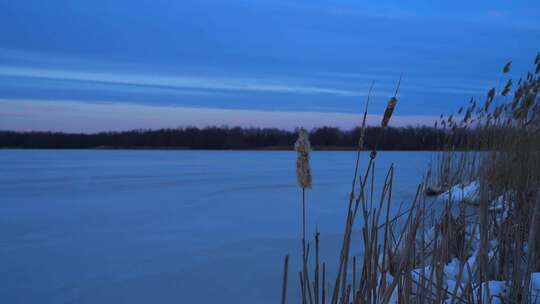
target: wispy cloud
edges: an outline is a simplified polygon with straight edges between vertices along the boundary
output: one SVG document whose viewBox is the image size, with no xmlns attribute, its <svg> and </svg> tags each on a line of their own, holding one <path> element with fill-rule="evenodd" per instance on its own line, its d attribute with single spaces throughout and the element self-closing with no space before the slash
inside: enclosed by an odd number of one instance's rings
<svg viewBox="0 0 540 304">
<path fill-rule="evenodd" d="M 412 75 L 405 75 L 401 89 L 402 93 L 408 93 L 412 92 L 426 94 L 432 93 L 476 95 L 481 94 L 494 85 L 496 79 L 467 79 L 455 77 L 438 76 L 426 77 L 426 75 L 420 77 Z M 389 94 L 394 88 L 398 78 L 395 72 L 386 71 L 382 71 L 378 73 L 341 73 L 337 72 L 319 73 L 319 75 L 336 79 L 341 79 L 349 81 L 354 80 L 362 81 L 366 85 L 374 82 L 376 89 L 380 89 Z"/>
<path fill-rule="evenodd" d="M 283 81 L 273 79 L 255 78 L 198 76 L 178 75 L 140 74 L 134 74 L 107 72 L 94 72 L 70 70 L 36 68 L 21 66 L 11 66 L 5 65 L 0 67 L 0 76 L 15 77 L 24 77 L 42 79 L 60 80 L 116 84 L 143 86 L 219 91 L 262 92 L 295 94 L 314 95 L 321 95 L 325 94 L 349 97 L 354 96 L 363 96 L 367 92 L 319 85 L 297 83 L 293 80 Z"/>
<path fill-rule="evenodd" d="M 7 87 L 11 89 L 20 89 L 27 90 L 31 92 L 53 89 L 62 91 L 75 89 L 80 91 L 92 93 L 99 92 L 114 92 L 132 94 L 159 95 L 158 96 L 168 95 L 181 96 L 215 96 L 217 97 L 232 96 L 232 93 L 217 91 L 189 89 L 183 88 L 139 85 L 135 85 L 110 82 L 101 82 L 87 81 L 43 78 L 27 77 L 23 77 L 25 81 L 21 81 L 21 77 L 15 76 L 4 78 L 1 84 L 3 87 Z"/>
</svg>

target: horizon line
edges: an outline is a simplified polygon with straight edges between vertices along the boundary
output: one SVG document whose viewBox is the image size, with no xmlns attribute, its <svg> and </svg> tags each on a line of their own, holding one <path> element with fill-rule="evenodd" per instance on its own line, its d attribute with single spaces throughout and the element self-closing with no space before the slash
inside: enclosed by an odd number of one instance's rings
<svg viewBox="0 0 540 304">
<path fill-rule="evenodd" d="M 191 126 L 197 127 L 218 126 L 230 126 L 268 128 L 276 128 L 286 130 L 293 130 L 298 127 L 303 127 L 309 129 L 322 126 L 337 127 L 341 129 L 350 129 L 361 124 L 362 113 L 308 111 L 304 112 L 278 110 L 274 111 L 201 107 L 191 107 L 168 105 L 155 105 L 124 103 L 98 102 L 93 103 L 64 100 L 49 101 L 45 100 L 14 100 L 0 99 L 3 106 L 0 112 L 0 130 L 57 132 L 76 133 L 93 133 L 148 129 L 161 129 Z M 394 113 L 391 123 L 392 127 L 423 126 L 433 125 L 439 116 L 431 115 L 401 115 Z M 381 124 L 382 114 L 368 114 L 367 124 L 371 126 Z"/>
</svg>

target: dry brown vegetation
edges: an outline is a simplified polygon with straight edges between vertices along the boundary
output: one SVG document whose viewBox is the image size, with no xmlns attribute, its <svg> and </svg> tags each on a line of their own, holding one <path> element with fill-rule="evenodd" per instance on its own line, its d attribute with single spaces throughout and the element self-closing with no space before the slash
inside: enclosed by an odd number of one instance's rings
<svg viewBox="0 0 540 304">
<path fill-rule="evenodd" d="M 503 67 L 500 85 L 489 90 L 485 99 L 481 103 L 473 99 L 454 115 L 441 118 L 435 125 L 445 132 L 445 152 L 440 153 L 437 162 L 429 168 L 424 180 L 419 183 L 414 201 L 406 206 L 402 205 L 394 216 L 391 212 L 394 166 L 389 167 L 377 200 L 373 200 L 374 167 L 377 157 L 376 145 L 369 153 L 367 164 L 360 165 L 360 156 L 364 151 L 365 121 L 369 100 L 368 96 L 359 142 L 341 248 L 335 277 L 328 278 L 325 263 L 320 264 L 318 232 L 313 242 L 307 244 L 303 254 L 303 267 L 299 274 L 302 303 L 492 303 L 523 303 L 540 301 L 540 296 L 531 283 L 531 273 L 540 271 L 540 105 L 538 94 L 540 87 L 540 53 L 535 60 L 534 70 L 523 79 L 509 80 L 510 62 Z M 384 130 L 387 126 L 397 101 L 398 90 L 390 100 L 381 125 Z M 282 295 L 282 304 L 286 301 L 288 262 L 286 257 Z M 351 255 L 352 246 L 358 246 L 363 255 L 360 259 Z M 355 232 L 361 235 L 361 243 L 352 243 L 352 236 Z M 310 258 L 310 245 L 314 245 L 314 258 Z M 467 151 L 456 151 L 456 146 L 467 147 Z M 433 209 L 434 203 L 443 207 Z"/>
</svg>

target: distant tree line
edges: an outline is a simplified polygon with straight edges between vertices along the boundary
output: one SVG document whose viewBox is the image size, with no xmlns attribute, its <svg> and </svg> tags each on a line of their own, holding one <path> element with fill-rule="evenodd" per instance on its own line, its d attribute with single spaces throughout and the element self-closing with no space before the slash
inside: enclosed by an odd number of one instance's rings
<svg viewBox="0 0 540 304">
<path fill-rule="evenodd" d="M 292 149 L 298 132 L 269 128 L 211 127 L 202 128 L 186 127 L 186 128 L 152 130 L 138 130 L 119 132 L 104 132 L 92 134 L 82 134 L 47 132 L 26 132 L 0 131 L 0 148 L 35 148 L 58 149 L 111 148 L 155 148 L 188 149 Z M 364 141 L 365 149 L 371 149 L 376 145 L 379 150 L 435 150 L 441 148 L 445 135 L 443 130 L 426 127 L 386 128 L 383 136 L 379 136 L 381 129 L 377 127 L 367 127 Z M 310 139 L 312 146 L 316 149 L 352 149 L 357 146 L 360 135 L 360 129 L 344 130 L 332 127 L 323 127 L 310 130 Z"/>
</svg>

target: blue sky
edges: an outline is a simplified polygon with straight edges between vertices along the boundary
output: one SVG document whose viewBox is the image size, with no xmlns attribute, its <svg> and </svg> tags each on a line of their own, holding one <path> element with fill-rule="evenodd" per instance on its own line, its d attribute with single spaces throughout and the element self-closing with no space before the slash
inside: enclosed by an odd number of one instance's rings
<svg viewBox="0 0 540 304">
<path fill-rule="evenodd" d="M 376 123 L 402 72 L 403 78 L 394 125 L 411 125 L 427 123 L 442 113 L 451 113 L 472 96 L 482 97 L 488 88 L 498 83 L 502 66 L 510 59 L 515 63 L 512 72 L 517 77 L 530 68 L 536 52 L 540 50 L 540 24 L 535 16 L 540 10 L 539 1 L 441 1 L 279 0 L 118 0 L 112 1 L 34 0 L 0 1 L 0 129 L 32 130 L 92 131 L 206 125 L 272 126 L 286 128 L 305 126 L 332 125 L 348 128 L 357 123 L 370 83 L 375 82 L 371 122 Z"/>
</svg>

